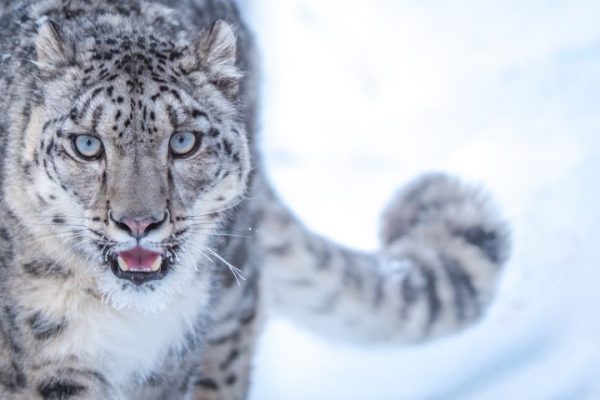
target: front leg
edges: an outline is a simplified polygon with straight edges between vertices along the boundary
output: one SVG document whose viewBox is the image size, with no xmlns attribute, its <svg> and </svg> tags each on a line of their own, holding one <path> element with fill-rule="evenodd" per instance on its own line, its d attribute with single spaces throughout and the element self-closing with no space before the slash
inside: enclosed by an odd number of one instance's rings
<svg viewBox="0 0 600 400">
<path fill-rule="evenodd" d="M 123 395 L 113 388 L 102 373 L 88 366 L 84 366 L 77 362 L 75 356 L 72 359 L 56 363 L 49 364 L 37 370 L 33 369 L 30 371 L 31 383 L 24 398 L 31 399 L 93 399 L 124 399 Z"/>
<path fill-rule="evenodd" d="M 0 373 L 0 398 L 7 400 L 35 400 L 40 399 L 47 400 L 54 399 L 91 400 L 102 399 L 119 400 L 124 399 L 123 395 L 113 387 L 102 373 L 91 366 L 80 363 L 74 355 L 65 360 L 50 361 L 38 364 L 31 360 L 20 360 L 21 354 L 12 354 L 11 359 L 6 359 L 7 352 L 5 350 L 2 355 L 2 369 Z"/>
<path fill-rule="evenodd" d="M 249 378 L 253 353 L 260 322 L 260 312 L 257 279 L 251 277 L 239 287 L 233 282 L 217 305 L 217 317 L 213 328 L 207 339 L 207 344 L 197 376 L 193 383 L 192 394 L 192 400 L 240 400 L 246 398 L 249 382 Z"/>
<path fill-rule="evenodd" d="M 70 399 L 116 399 L 125 399 L 109 382 L 103 373 L 91 362 L 85 362 L 75 354 L 52 357 L 48 356 L 50 350 L 67 327 L 63 322 L 44 319 L 39 313 L 28 316 L 20 315 L 14 306 L 3 305 L 0 314 L 0 398 L 7 400 Z"/>
</svg>

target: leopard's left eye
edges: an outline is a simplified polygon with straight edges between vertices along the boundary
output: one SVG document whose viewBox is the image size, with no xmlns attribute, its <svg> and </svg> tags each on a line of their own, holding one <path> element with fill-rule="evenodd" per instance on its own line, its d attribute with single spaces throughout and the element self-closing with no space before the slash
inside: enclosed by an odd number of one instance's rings
<svg viewBox="0 0 600 400">
<path fill-rule="evenodd" d="M 178 156 L 185 156 L 191 154 L 198 147 L 199 141 L 196 135 L 192 132 L 182 132 L 173 134 L 170 140 L 170 148 L 173 155 Z"/>
<path fill-rule="evenodd" d="M 97 158 L 101 155 L 103 147 L 101 140 L 93 136 L 87 135 L 78 135 L 73 138 L 73 146 L 76 151 L 78 155 L 87 160 L 93 160 Z"/>
</svg>

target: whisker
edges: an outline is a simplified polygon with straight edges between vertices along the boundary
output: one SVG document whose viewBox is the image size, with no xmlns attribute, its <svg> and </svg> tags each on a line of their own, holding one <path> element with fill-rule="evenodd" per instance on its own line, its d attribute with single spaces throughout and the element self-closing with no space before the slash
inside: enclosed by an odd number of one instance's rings
<svg viewBox="0 0 600 400">
<path fill-rule="evenodd" d="M 196 272 L 198 272 L 198 268 L 196 263 L 183 244 L 180 245 L 180 246 L 183 251 L 188 257 L 192 263 Z"/>
<path fill-rule="evenodd" d="M 75 245 L 70 248 L 65 252 L 64 252 L 62 256 L 56 260 L 55 261 L 49 269 L 49 271 L 51 271 L 74 250 L 79 247 L 86 244 L 85 240 Z"/>
<path fill-rule="evenodd" d="M 238 268 L 234 266 L 222 257 L 215 251 L 209 248 L 205 247 L 204 250 L 207 251 L 221 261 L 228 266 L 234 277 L 239 287 L 240 283 L 240 279 L 244 281 L 245 281 L 245 277 L 242 275 L 242 271 Z"/>
<path fill-rule="evenodd" d="M 244 198 L 240 198 L 239 200 L 232 204 L 226 207 L 208 212 L 204 214 L 199 214 L 191 217 L 194 218 L 195 218 L 217 213 L 225 211 L 230 209 L 233 208 L 238 205 L 243 201 L 245 200 Z M 185 217 L 183 218 L 187 218 L 189 217 Z"/>
<path fill-rule="evenodd" d="M 53 226 L 68 227 L 87 228 L 87 226 L 82 224 L 59 223 L 38 223 L 40 224 L 35 224 L 32 226 Z"/>
<path fill-rule="evenodd" d="M 218 236 L 229 237 L 246 238 L 250 238 L 253 236 L 236 234 L 218 233 L 218 232 L 216 233 L 210 233 L 211 236 Z M 203 231 L 198 230 L 194 230 L 194 232 L 202 233 L 201 232 Z"/>
</svg>

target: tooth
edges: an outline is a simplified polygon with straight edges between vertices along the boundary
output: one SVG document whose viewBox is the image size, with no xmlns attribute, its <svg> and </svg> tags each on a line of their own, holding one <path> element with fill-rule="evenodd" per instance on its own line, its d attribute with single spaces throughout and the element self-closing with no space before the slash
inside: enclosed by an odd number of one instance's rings
<svg viewBox="0 0 600 400">
<path fill-rule="evenodd" d="M 162 261 L 162 257 L 160 256 L 158 256 L 155 260 L 151 266 L 151 271 L 154 272 L 158 271 L 160 268 Z"/>
<path fill-rule="evenodd" d="M 129 271 L 129 267 L 126 261 L 120 256 L 118 256 L 117 259 L 118 264 L 120 269 L 123 271 Z"/>
</svg>

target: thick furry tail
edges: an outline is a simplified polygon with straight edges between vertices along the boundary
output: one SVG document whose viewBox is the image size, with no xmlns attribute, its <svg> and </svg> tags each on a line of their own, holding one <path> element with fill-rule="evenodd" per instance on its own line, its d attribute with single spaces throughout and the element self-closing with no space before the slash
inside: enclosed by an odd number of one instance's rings
<svg viewBox="0 0 600 400">
<path fill-rule="evenodd" d="M 509 229 L 480 189 L 468 186 L 446 175 L 428 175 L 417 180 L 398 193 L 384 213 L 381 234 L 383 248 L 377 253 L 358 252 L 341 246 L 308 231 L 274 195 L 268 195 L 260 202 L 262 211 L 257 233 L 264 257 L 267 292 L 274 307 L 311 328 L 356 341 L 416 341 L 451 333 L 480 317 L 493 296 L 499 271 L 509 255 Z"/>
</svg>

